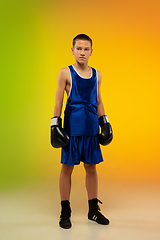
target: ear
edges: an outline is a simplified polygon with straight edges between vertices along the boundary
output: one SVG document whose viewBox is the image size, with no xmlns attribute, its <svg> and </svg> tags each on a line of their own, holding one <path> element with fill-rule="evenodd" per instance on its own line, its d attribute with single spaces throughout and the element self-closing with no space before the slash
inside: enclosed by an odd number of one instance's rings
<svg viewBox="0 0 160 240">
<path fill-rule="evenodd" d="M 72 46 L 71 51 L 74 56 L 74 48 Z"/>
<path fill-rule="evenodd" d="M 90 57 L 92 55 L 93 51 L 93 49 L 91 49 Z"/>
</svg>

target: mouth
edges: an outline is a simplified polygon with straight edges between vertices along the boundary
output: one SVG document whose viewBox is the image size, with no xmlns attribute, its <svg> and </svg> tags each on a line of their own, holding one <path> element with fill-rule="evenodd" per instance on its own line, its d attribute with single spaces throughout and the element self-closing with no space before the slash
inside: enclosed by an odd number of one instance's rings
<svg viewBox="0 0 160 240">
<path fill-rule="evenodd" d="M 79 58 L 84 60 L 85 58 L 86 57 L 81 57 Z"/>
</svg>

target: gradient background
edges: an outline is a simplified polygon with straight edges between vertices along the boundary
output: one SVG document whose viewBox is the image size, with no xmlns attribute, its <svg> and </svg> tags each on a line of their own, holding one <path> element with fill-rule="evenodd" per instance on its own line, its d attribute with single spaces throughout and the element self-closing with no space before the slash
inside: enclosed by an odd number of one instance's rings
<svg viewBox="0 0 160 240">
<path fill-rule="evenodd" d="M 101 147 L 105 161 L 98 166 L 98 174 L 108 180 L 135 180 L 160 181 L 160 149 L 159 145 L 160 139 L 160 113 L 159 109 L 160 99 L 160 19 L 159 15 L 160 7 L 160 0 L 138 0 L 130 1 L 124 0 L 100 1 L 68 1 L 64 0 L 58 1 L 35 1 L 1 0 L 0 5 L 1 39 L 1 69 L 0 74 L 1 82 L 0 93 L 1 105 L 0 178 L 0 186 L 2 190 L 50 181 L 57 181 L 61 167 L 60 160 L 60 149 L 54 149 L 50 144 L 50 120 L 53 115 L 58 73 L 60 69 L 74 63 L 74 57 L 71 53 L 72 40 L 78 33 L 87 33 L 93 40 L 93 54 L 88 63 L 102 72 L 102 86 L 101 91 L 106 113 L 112 125 L 114 133 L 114 139 L 110 146 Z M 81 165 L 76 168 L 77 174 L 74 179 L 79 178 L 83 175 L 83 169 Z M 63 111 L 65 107 L 64 102 Z"/>
</svg>

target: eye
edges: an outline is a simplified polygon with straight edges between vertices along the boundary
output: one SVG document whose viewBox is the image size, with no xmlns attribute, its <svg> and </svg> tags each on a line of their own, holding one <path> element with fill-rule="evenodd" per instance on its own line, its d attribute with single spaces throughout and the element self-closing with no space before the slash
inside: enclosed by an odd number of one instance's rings
<svg viewBox="0 0 160 240">
<path fill-rule="evenodd" d="M 77 50 L 80 50 L 80 47 L 78 47 Z"/>
<path fill-rule="evenodd" d="M 85 51 L 89 51 L 89 48 L 86 48 Z"/>
</svg>

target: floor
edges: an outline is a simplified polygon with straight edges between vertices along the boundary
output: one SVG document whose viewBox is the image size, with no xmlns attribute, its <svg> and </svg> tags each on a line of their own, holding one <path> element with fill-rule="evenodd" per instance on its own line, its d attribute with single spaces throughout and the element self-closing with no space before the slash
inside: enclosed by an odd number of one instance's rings
<svg viewBox="0 0 160 240">
<path fill-rule="evenodd" d="M 23 189 L 0 193 L 0 240 L 54 240 L 52 239 L 61 240 L 99 240 L 103 239 L 112 240 L 160 240 L 160 184 L 157 182 L 137 182 L 107 181 L 103 179 L 100 179 L 99 184 L 99 198 L 104 203 L 100 207 L 103 214 L 110 219 L 111 222 L 109 226 L 102 226 L 87 219 L 87 212 L 88 208 L 87 197 L 83 182 L 76 181 L 72 186 L 71 200 L 72 214 L 72 228 L 68 230 L 61 229 L 58 225 L 60 210 L 58 186 L 58 182 L 48 182 L 41 185 L 34 186 Z"/>
</svg>

